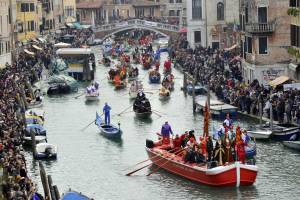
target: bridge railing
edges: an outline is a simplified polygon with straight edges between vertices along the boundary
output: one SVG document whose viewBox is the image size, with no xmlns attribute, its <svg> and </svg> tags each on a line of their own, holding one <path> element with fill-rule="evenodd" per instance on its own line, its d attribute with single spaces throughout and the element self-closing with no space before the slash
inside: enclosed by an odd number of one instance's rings
<svg viewBox="0 0 300 200">
<path fill-rule="evenodd" d="M 137 19 L 130 19 L 132 20 L 128 20 L 117 23 L 107 24 L 96 26 L 94 29 L 95 32 L 104 31 L 108 31 L 125 28 L 129 27 L 136 28 L 142 27 L 151 28 L 169 31 L 176 32 L 180 31 L 179 30 L 179 26 L 163 23 L 150 21 Z"/>
</svg>

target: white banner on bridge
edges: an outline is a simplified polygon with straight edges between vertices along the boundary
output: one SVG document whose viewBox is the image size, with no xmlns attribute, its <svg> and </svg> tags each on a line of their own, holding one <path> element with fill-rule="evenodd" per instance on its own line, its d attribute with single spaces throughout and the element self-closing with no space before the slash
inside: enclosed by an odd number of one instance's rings
<svg viewBox="0 0 300 200">
<path fill-rule="evenodd" d="M 145 21 L 145 25 L 150 26 L 156 27 L 157 25 L 157 23 L 155 22 Z"/>
<path fill-rule="evenodd" d="M 283 85 L 284 91 L 287 91 L 291 89 L 295 89 L 300 90 L 300 83 L 294 83 L 292 84 L 285 84 Z"/>
</svg>

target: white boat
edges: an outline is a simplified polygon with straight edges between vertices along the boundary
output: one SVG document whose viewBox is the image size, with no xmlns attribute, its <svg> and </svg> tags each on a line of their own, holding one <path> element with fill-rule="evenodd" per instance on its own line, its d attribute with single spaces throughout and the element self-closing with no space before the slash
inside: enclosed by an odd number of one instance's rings
<svg viewBox="0 0 300 200">
<path fill-rule="evenodd" d="M 289 148 L 296 150 L 300 150 L 300 141 L 283 141 L 283 145 Z"/>
<path fill-rule="evenodd" d="M 46 136 L 38 135 L 36 136 L 35 137 L 36 144 L 42 143 L 47 141 L 47 137 Z M 24 136 L 23 139 L 24 145 L 32 145 L 32 141 L 31 136 Z"/>
<path fill-rule="evenodd" d="M 210 109 L 212 116 L 224 119 L 227 113 L 229 113 L 231 117 L 235 117 L 237 114 L 237 110 L 238 108 L 229 104 L 224 103 L 218 100 L 211 100 L 210 103 Z M 207 101 L 206 99 L 197 99 L 196 102 L 197 108 L 200 112 L 204 113 L 204 109 Z"/>
<path fill-rule="evenodd" d="M 57 146 L 52 144 L 46 143 L 40 143 L 36 145 L 36 153 L 35 158 L 38 159 L 55 159 L 57 156 Z"/>
<path fill-rule="evenodd" d="M 252 129 L 248 130 L 247 129 L 247 134 L 252 138 L 254 138 L 260 140 L 269 139 L 271 137 L 272 133 L 272 131 L 270 130 L 258 129 L 250 130 Z"/>
<path fill-rule="evenodd" d="M 86 93 L 85 97 L 87 101 L 95 101 L 99 100 L 99 92 L 97 91 L 93 93 L 88 94 L 90 93 Z"/>
</svg>

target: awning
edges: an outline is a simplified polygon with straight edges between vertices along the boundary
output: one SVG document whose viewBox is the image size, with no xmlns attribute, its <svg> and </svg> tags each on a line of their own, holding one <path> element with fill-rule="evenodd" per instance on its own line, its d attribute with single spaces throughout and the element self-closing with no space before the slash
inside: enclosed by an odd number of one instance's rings
<svg viewBox="0 0 300 200">
<path fill-rule="evenodd" d="M 43 43 L 45 43 L 47 41 L 43 38 L 39 37 L 38 40 L 39 40 Z"/>
<path fill-rule="evenodd" d="M 71 47 L 71 44 L 67 43 L 59 42 L 61 43 L 54 44 L 54 47 L 60 48 Z"/>
<path fill-rule="evenodd" d="M 30 55 L 36 55 L 34 53 L 26 49 L 24 49 L 24 52 Z"/>
<path fill-rule="evenodd" d="M 229 48 L 225 48 L 224 50 L 226 51 L 230 51 L 234 49 L 239 45 L 235 44 Z"/>
<path fill-rule="evenodd" d="M 36 49 L 37 50 L 38 50 L 42 51 L 43 49 L 35 45 L 32 45 L 32 47 Z"/>
<path fill-rule="evenodd" d="M 269 85 L 273 87 L 275 87 L 284 83 L 288 81 L 289 79 L 290 81 L 290 78 L 286 76 L 281 76 L 279 77 L 278 77 L 275 79 L 269 82 Z"/>
</svg>

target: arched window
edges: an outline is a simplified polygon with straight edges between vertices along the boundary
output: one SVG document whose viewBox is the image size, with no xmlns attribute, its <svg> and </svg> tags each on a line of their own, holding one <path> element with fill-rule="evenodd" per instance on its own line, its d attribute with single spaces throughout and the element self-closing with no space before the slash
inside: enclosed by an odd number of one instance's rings
<svg viewBox="0 0 300 200">
<path fill-rule="evenodd" d="M 220 1 L 217 5 L 217 20 L 219 21 L 224 20 L 224 4 L 221 2 Z"/>
</svg>

